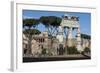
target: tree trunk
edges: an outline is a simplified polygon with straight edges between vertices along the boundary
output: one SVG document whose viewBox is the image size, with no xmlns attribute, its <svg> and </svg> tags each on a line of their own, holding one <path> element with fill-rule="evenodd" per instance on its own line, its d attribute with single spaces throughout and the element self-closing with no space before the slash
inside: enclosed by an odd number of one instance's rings
<svg viewBox="0 0 100 73">
<path fill-rule="evenodd" d="M 29 34 L 29 36 L 28 40 L 29 38 L 28 42 L 28 46 L 27 55 L 32 55 L 31 45 L 32 47 L 31 43 L 32 39 L 32 35 Z"/>
<path fill-rule="evenodd" d="M 51 40 L 50 46 L 51 52 L 53 55 L 53 48 L 54 50 L 53 45 L 53 38 L 52 37 L 50 38 Z"/>
</svg>

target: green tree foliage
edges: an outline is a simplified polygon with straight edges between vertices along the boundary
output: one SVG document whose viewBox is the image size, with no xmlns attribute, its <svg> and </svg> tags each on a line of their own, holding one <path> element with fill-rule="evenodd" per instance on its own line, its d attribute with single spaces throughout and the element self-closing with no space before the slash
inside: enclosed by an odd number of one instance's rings
<svg viewBox="0 0 100 73">
<path fill-rule="evenodd" d="M 39 20 L 37 19 L 24 19 L 23 22 L 23 27 L 30 27 L 28 28 L 35 27 L 38 23 L 39 25 Z"/>
<path fill-rule="evenodd" d="M 27 29 L 22 32 L 27 35 L 29 35 L 27 34 L 34 35 L 42 33 L 37 29 L 33 29 L 29 30 L 31 29 Z"/>
<path fill-rule="evenodd" d="M 60 17 L 52 16 L 43 16 L 41 17 L 40 18 L 40 23 L 44 24 L 47 29 L 48 27 L 48 33 L 51 35 L 56 31 L 58 26 L 60 26 L 61 20 L 61 18 Z"/>
<path fill-rule="evenodd" d="M 40 22 L 42 23 L 46 26 L 52 25 L 53 26 L 59 26 L 61 22 L 61 18 L 60 17 L 52 16 L 44 16 L 40 17 Z"/>
<path fill-rule="evenodd" d="M 87 39 L 91 39 L 90 35 L 85 34 L 81 34 L 81 38 Z"/>
<path fill-rule="evenodd" d="M 41 17 L 40 18 L 40 23 L 44 24 L 47 28 L 49 25 L 48 26 L 49 22 L 49 18 L 47 16 L 43 16 Z"/>
</svg>

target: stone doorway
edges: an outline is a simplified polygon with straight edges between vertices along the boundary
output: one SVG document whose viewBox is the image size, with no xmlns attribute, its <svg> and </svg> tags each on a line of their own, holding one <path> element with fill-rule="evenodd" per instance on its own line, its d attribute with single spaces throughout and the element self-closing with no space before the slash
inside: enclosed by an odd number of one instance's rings
<svg viewBox="0 0 100 73">
<path fill-rule="evenodd" d="M 64 53 L 64 49 L 62 44 L 59 44 L 58 55 L 63 55 Z"/>
</svg>

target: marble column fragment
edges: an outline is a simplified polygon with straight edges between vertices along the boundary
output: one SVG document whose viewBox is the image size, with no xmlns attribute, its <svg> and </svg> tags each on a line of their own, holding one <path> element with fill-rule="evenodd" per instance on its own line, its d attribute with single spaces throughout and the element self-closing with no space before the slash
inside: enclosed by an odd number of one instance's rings
<svg viewBox="0 0 100 73">
<path fill-rule="evenodd" d="M 80 27 L 78 27 L 77 30 L 77 50 L 80 52 L 84 51 L 83 50 L 81 46 L 81 38 Z"/>
<path fill-rule="evenodd" d="M 67 45 L 68 47 L 72 47 L 72 27 L 69 27 L 68 30 L 68 36 Z"/>
</svg>

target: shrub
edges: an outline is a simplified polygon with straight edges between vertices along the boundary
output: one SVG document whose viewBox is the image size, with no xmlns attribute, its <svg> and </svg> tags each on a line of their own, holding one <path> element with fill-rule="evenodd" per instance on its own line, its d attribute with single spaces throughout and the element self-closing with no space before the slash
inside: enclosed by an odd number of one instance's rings
<svg viewBox="0 0 100 73">
<path fill-rule="evenodd" d="M 42 50 L 42 54 L 45 55 L 46 53 L 46 49 L 44 47 Z"/>
<path fill-rule="evenodd" d="M 90 53 L 90 48 L 86 47 L 84 50 L 84 52 L 88 53 L 89 51 Z"/>
<path fill-rule="evenodd" d="M 72 46 L 74 47 L 67 47 L 67 53 L 70 54 L 79 54 L 79 52 L 78 52 L 76 47 Z"/>
</svg>

